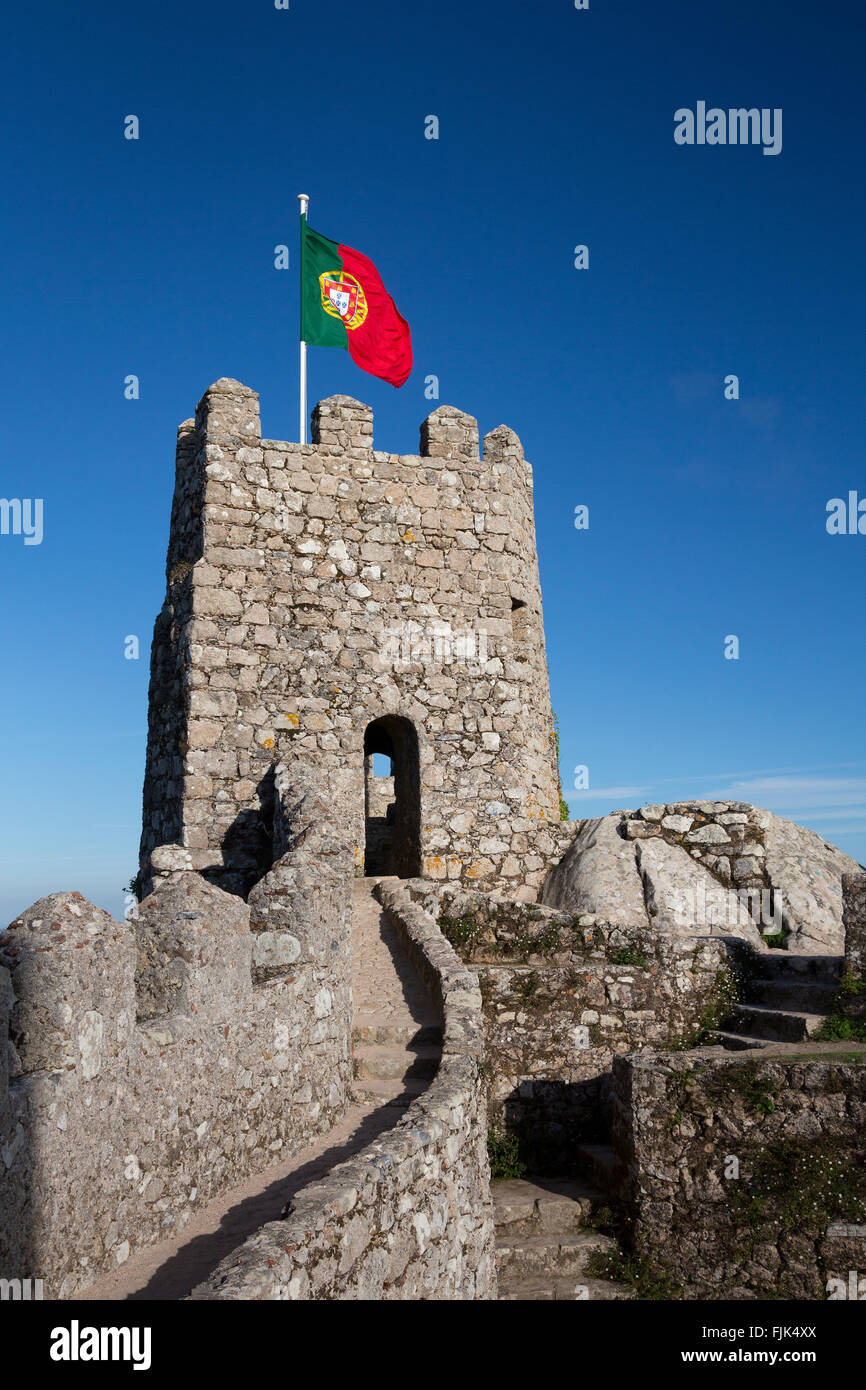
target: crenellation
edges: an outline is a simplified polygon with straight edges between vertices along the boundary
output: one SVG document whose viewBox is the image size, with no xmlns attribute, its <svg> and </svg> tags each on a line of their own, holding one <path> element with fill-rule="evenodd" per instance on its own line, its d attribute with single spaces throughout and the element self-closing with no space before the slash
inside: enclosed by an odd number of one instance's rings
<svg viewBox="0 0 866 1390">
<path fill-rule="evenodd" d="M 422 458 L 447 460 L 460 459 L 467 471 L 472 461 L 479 459 L 479 438 L 478 423 L 475 418 L 451 406 L 443 405 L 432 412 L 421 425 L 419 452 Z M 458 487 L 458 475 L 454 473 L 445 473 L 442 477 L 442 487 Z"/>
</svg>

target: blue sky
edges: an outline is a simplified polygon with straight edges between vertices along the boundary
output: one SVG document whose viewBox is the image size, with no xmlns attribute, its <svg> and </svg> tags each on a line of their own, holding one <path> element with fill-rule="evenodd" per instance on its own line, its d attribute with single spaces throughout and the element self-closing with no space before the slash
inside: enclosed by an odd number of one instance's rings
<svg viewBox="0 0 866 1390">
<path fill-rule="evenodd" d="M 7 17 L 3 84 L 6 318 L 3 352 L 2 495 L 45 499 L 42 545 L 0 535 L 4 652 L 0 729 L 3 774 L 0 917 L 5 921 L 43 893 L 74 887 L 117 914 L 137 861 L 151 625 L 162 601 L 175 430 L 214 378 L 233 375 L 260 392 L 265 435 L 297 438 L 297 192 L 311 194 L 310 225 L 371 255 L 413 330 L 416 370 L 400 392 L 361 373 L 341 351 L 310 349 L 310 400 L 345 391 L 374 406 L 377 448 L 414 452 L 428 373 L 439 376 L 441 399 L 477 415 L 484 433 L 503 421 L 516 429 L 535 468 L 536 510 L 553 701 L 560 720 L 564 791 L 576 816 L 652 800 L 733 795 L 792 816 L 866 861 L 863 601 L 866 536 L 828 536 L 827 500 L 866 488 L 864 447 L 862 7 L 853 0 L 730 0 L 724 7 L 685 0 L 501 3 L 293 0 L 287 12 L 264 0 L 69 6 L 52 1 Z M 783 109 L 783 151 L 774 157 L 755 146 L 677 146 L 673 112 L 698 103 Z M 570 792 L 575 765 L 589 767 L 589 791 Z M 274 245 L 289 244 L 293 269 L 274 269 Z M 140 140 L 122 138 L 126 115 L 140 117 Z M 140 637 L 141 659 L 124 660 L 126 635 Z M 126 375 L 140 377 L 140 400 L 124 400 Z M 575 245 L 589 246 L 589 270 L 573 268 Z M 724 378 L 738 375 L 740 399 L 724 400 Z M 740 637 L 739 661 L 722 655 L 729 633 Z M 588 531 L 572 524 L 579 504 L 591 509 Z M 439 116 L 439 140 L 423 138 L 429 114 Z"/>
</svg>

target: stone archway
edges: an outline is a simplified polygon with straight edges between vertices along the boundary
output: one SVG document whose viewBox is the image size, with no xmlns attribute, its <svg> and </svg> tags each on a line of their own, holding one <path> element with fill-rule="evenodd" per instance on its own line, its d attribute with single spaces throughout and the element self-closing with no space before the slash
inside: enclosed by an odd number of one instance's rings
<svg viewBox="0 0 866 1390">
<path fill-rule="evenodd" d="M 421 826 L 420 781 L 420 759 L 417 732 L 411 721 L 401 716 L 385 715 L 371 722 L 364 732 L 365 831 L 365 872 L 367 876 L 392 875 L 404 878 L 421 876 L 420 834 Z M 373 758 L 374 754 L 383 755 L 391 761 L 391 778 L 374 775 Z"/>
</svg>

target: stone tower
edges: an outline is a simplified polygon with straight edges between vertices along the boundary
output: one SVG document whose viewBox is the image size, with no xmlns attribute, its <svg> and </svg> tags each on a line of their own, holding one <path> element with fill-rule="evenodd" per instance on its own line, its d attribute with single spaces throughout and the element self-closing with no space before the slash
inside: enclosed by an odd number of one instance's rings
<svg viewBox="0 0 866 1390">
<path fill-rule="evenodd" d="M 261 439 L 258 394 L 232 379 L 220 379 L 205 393 L 195 416 L 179 428 L 167 571 L 167 596 L 153 638 L 141 857 L 143 885 L 150 883 L 152 851 L 166 843 L 187 847 L 191 865 L 228 890 L 244 894 L 273 862 L 272 823 L 274 769 L 279 762 L 297 759 L 315 766 L 337 817 L 349 833 L 358 871 L 455 880 L 533 897 L 559 844 L 559 793 L 534 528 L 531 469 L 514 432 L 502 425 L 486 437 L 480 458 L 476 420 L 446 405 L 434 411 L 421 426 L 420 457 L 374 452 L 372 410 L 342 395 L 320 402 L 313 413 L 311 446 Z M 390 777 L 373 774 L 375 754 L 391 759 Z"/>
</svg>

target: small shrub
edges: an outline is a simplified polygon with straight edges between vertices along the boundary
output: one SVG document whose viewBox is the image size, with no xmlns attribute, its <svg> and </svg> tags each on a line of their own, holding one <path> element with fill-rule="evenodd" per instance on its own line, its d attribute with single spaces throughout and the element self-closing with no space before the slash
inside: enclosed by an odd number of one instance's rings
<svg viewBox="0 0 866 1390">
<path fill-rule="evenodd" d="M 707 1082 L 707 1092 L 712 1097 L 723 1101 L 727 1097 L 738 1096 L 746 1108 L 764 1115 L 772 1114 L 776 1108 L 773 1096 L 776 1083 L 771 1081 L 765 1069 L 758 1060 L 751 1060 L 726 1067 Z"/>
<path fill-rule="evenodd" d="M 834 1014 L 826 1018 L 811 1036 L 813 1041 L 833 1041 L 838 1040 L 862 1042 L 866 1042 L 866 1020 L 851 1018 L 841 1014 Z"/>
<path fill-rule="evenodd" d="M 787 933 L 783 931 L 764 935 L 763 939 L 766 947 L 772 949 L 783 949 L 786 941 Z"/>
<path fill-rule="evenodd" d="M 140 903 L 142 896 L 142 877 L 140 868 L 138 871 L 122 889 L 122 893 L 133 895 Z"/>
<path fill-rule="evenodd" d="M 516 995 L 527 1005 L 537 1001 L 536 997 L 542 981 L 535 970 L 515 981 L 512 986 L 512 993 Z"/>
<path fill-rule="evenodd" d="M 517 1136 L 501 1130 L 489 1129 L 487 1145 L 492 1180 L 522 1179 L 526 1172 L 526 1164 L 521 1160 L 519 1140 Z"/>
<path fill-rule="evenodd" d="M 182 579 L 192 571 L 193 567 L 191 562 L 184 560 L 176 563 L 169 575 L 169 583 L 172 584 Z"/>
<path fill-rule="evenodd" d="M 643 969 L 649 969 L 648 960 L 636 947 L 628 947 L 612 952 L 609 958 L 611 964 L 626 966 L 632 966 Z"/>
<path fill-rule="evenodd" d="M 470 953 L 481 933 L 482 928 L 476 917 L 469 915 L 456 917 L 445 914 L 438 919 L 438 926 L 452 946 L 460 953 Z"/>
<path fill-rule="evenodd" d="M 638 1300 L 657 1301 L 677 1300 L 683 1297 L 683 1286 L 676 1276 L 664 1266 L 653 1262 L 643 1256 L 615 1251 L 595 1251 L 590 1254 L 585 1267 L 589 1276 L 626 1284 L 633 1288 Z"/>
<path fill-rule="evenodd" d="M 778 1224 L 787 1229 L 799 1229 L 809 1234 L 824 1233 L 828 1224 L 839 1221 L 860 1226 L 866 1219 L 866 1166 L 863 1147 L 850 1139 L 823 1137 L 816 1141 L 780 1140 L 760 1149 L 751 1157 L 752 1175 L 730 1186 L 728 1199 L 735 1214 L 755 1230 Z"/>
<path fill-rule="evenodd" d="M 514 946 L 516 953 L 525 958 L 535 954 L 541 954 L 552 953 L 559 949 L 561 942 L 561 935 L 559 927 L 555 922 L 549 922 L 539 934 L 534 935 L 527 929 L 521 930 L 515 939 Z"/>
</svg>

